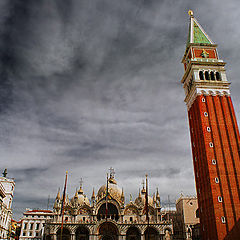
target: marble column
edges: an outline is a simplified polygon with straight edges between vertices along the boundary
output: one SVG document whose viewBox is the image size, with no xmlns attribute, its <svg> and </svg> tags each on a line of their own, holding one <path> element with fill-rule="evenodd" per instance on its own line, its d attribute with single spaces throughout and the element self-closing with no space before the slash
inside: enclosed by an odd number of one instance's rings
<svg viewBox="0 0 240 240">
<path fill-rule="evenodd" d="M 119 235 L 119 240 L 126 240 L 126 235 Z"/>
<path fill-rule="evenodd" d="M 96 240 L 97 238 L 97 236 L 95 235 L 89 235 L 89 240 Z"/>
<path fill-rule="evenodd" d="M 71 234 L 70 238 L 71 240 L 75 240 L 76 239 L 76 235 L 75 234 Z"/>
</svg>

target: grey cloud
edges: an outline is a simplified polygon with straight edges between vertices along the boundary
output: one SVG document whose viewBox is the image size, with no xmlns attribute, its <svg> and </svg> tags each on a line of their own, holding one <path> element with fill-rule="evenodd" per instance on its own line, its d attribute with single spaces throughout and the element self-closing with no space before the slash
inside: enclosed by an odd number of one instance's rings
<svg viewBox="0 0 240 240">
<path fill-rule="evenodd" d="M 180 83 L 183 72 L 181 61 L 185 49 L 188 27 L 187 9 L 192 8 L 197 18 L 211 38 L 218 43 L 220 56 L 228 62 L 227 69 L 228 78 L 232 81 L 232 93 L 238 119 L 240 114 L 239 104 L 238 59 L 237 51 L 240 32 L 236 20 L 239 14 L 236 1 L 182 1 L 105 0 L 95 1 L 91 0 L 47 1 L 20 1 L 10 0 L 0 2 L 0 54 L 1 66 L 0 99 L 0 150 L 1 166 L 9 168 L 9 176 L 16 178 L 16 189 L 14 201 L 15 215 L 17 219 L 25 207 L 45 207 L 49 193 L 53 201 L 59 186 L 63 186 L 65 170 L 69 170 L 69 178 L 68 191 L 70 196 L 74 194 L 75 188 L 79 186 L 79 178 L 84 177 L 84 190 L 89 197 L 94 186 L 97 190 L 104 183 L 107 169 L 112 165 L 116 170 L 116 177 L 120 186 L 124 187 L 127 196 L 131 193 L 136 195 L 146 171 L 149 171 L 151 195 L 159 187 L 162 199 L 166 200 L 168 194 L 173 199 L 177 198 L 181 191 L 191 195 L 195 193 L 186 105 L 183 103 L 184 93 Z"/>
</svg>

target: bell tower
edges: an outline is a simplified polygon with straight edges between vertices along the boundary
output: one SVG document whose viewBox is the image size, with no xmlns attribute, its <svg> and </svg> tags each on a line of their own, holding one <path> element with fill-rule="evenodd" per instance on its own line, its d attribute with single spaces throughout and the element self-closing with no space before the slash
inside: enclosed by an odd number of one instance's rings
<svg viewBox="0 0 240 240">
<path fill-rule="evenodd" d="M 240 233 L 240 139 L 238 127 L 230 94 L 229 86 L 230 84 L 227 78 L 225 68 L 225 62 L 218 57 L 217 46 L 209 37 L 193 15 L 193 13 L 190 9 L 189 14 L 190 19 L 188 40 L 185 53 L 182 61 L 185 70 L 184 75 L 181 81 L 186 94 L 185 101 L 187 106 L 190 130 L 193 161 L 194 166 L 196 187 L 198 200 L 202 239 L 207 240 L 216 239 L 220 240 L 231 239 L 239 239 Z"/>
</svg>

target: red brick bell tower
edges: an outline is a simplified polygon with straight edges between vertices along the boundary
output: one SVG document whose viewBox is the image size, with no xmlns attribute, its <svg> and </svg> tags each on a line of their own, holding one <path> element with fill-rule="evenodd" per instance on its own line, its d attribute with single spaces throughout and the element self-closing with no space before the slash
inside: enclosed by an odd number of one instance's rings
<svg viewBox="0 0 240 240">
<path fill-rule="evenodd" d="M 192 10 L 189 11 L 190 19 L 189 34 L 185 54 L 182 61 L 184 65 L 185 71 L 182 81 L 186 96 L 185 100 L 188 110 L 194 168 L 197 193 L 198 199 L 202 240 L 223 240 L 228 239 L 235 240 L 240 239 L 240 139 L 238 127 L 230 95 L 229 84 L 224 67 L 225 63 L 218 57 L 217 46 L 212 41 L 194 17 Z"/>
</svg>

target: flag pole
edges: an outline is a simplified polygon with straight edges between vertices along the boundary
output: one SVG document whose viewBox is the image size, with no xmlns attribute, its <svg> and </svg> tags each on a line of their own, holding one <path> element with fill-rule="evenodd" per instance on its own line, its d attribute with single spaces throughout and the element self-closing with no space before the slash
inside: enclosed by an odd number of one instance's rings
<svg viewBox="0 0 240 240">
<path fill-rule="evenodd" d="M 61 227 L 61 231 L 60 240 L 62 240 L 63 228 L 64 215 L 65 205 L 66 191 L 67 181 L 68 171 L 66 171 L 65 181 L 63 194 L 62 205 L 61 212 L 62 218 Z"/>
<path fill-rule="evenodd" d="M 148 233 L 148 240 L 149 240 L 149 216 L 148 212 L 149 214 L 148 203 L 148 176 L 146 173 L 146 187 L 145 200 L 146 214 L 147 226 L 148 230 L 147 235 Z"/>
<path fill-rule="evenodd" d="M 108 172 L 107 174 L 107 178 L 106 191 L 106 213 L 105 211 L 106 217 L 106 221 L 107 221 L 108 207 Z"/>
</svg>

